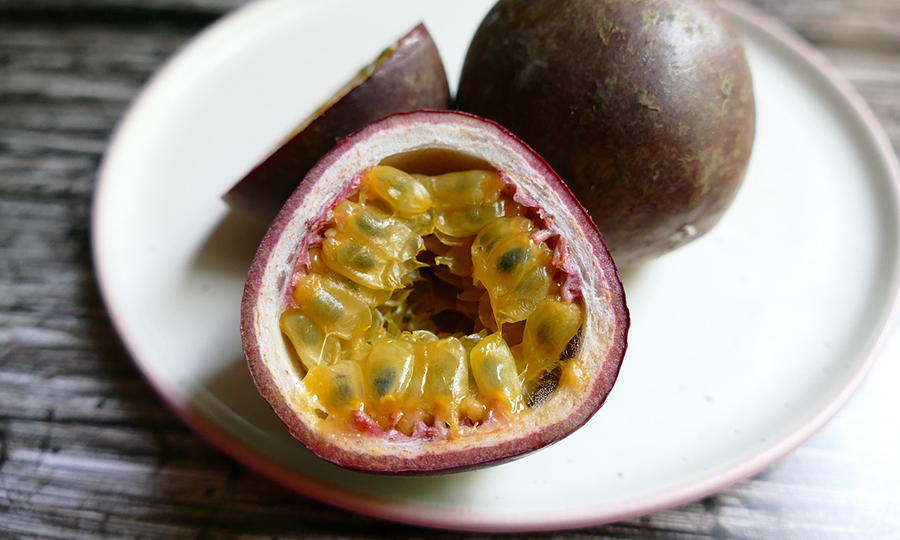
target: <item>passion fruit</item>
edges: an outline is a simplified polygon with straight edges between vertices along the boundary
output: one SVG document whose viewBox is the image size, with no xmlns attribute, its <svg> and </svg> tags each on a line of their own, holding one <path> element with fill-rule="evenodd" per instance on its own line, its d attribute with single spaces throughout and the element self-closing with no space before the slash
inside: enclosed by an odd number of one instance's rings
<svg viewBox="0 0 900 540">
<path fill-rule="evenodd" d="M 590 217 L 548 165 L 511 133 L 491 121 L 453 111 L 420 111 L 393 115 L 369 125 L 340 143 L 313 167 L 271 224 L 252 263 L 243 296 L 241 326 L 244 351 L 258 389 L 290 431 L 301 442 L 320 457 L 350 469 L 383 473 L 435 473 L 476 467 L 517 457 L 557 441 L 582 425 L 600 408 L 614 384 L 625 352 L 629 316 L 616 267 Z"/>
<path fill-rule="evenodd" d="M 425 108 L 446 109 L 450 103 L 450 92 L 441 57 L 429 33 L 423 24 L 419 24 L 405 36 L 389 47 L 345 85 L 314 113 L 298 126 L 263 160 L 225 194 L 222 198 L 235 210 L 267 226 L 308 170 L 340 140 L 368 123 L 393 113 Z"/>
<path fill-rule="evenodd" d="M 747 168 L 755 132 L 755 110 L 751 76 L 739 34 L 713 0 L 537 0 L 527 2 L 500 0 L 486 16 L 469 46 L 457 94 L 458 108 L 495 120 L 518 135 L 549 162 L 593 216 L 619 265 L 642 261 L 664 254 L 708 232 L 718 221 L 738 192 Z"/>
</svg>

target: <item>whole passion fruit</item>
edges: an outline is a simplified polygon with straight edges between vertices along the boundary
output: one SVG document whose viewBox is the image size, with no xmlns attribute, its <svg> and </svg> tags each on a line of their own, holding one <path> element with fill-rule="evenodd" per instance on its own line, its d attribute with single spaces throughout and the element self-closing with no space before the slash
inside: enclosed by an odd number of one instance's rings
<svg viewBox="0 0 900 540">
<path fill-rule="evenodd" d="M 235 210 L 267 226 L 303 177 L 315 163 L 339 141 L 368 123 L 393 113 L 427 108 L 436 109 L 448 109 L 450 102 L 449 87 L 440 54 L 424 24 L 419 24 L 405 36 L 386 49 L 299 126 L 276 148 L 222 197 Z"/>
<path fill-rule="evenodd" d="M 618 272 L 593 222 L 555 173 L 523 143 L 497 124 L 461 112 L 420 111 L 393 115 L 369 125 L 334 147 L 308 174 L 272 223 L 253 261 L 243 296 L 241 327 L 244 349 L 256 386 L 292 434 L 318 456 L 350 469 L 387 473 L 431 473 L 476 467 L 516 457 L 559 440 L 586 422 L 597 411 L 614 385 L 625 350 L 629 317 Z"/>
<path fill-rule="evenodd" d="M 685 244 L 711 229 L 732 201 L 744 177 L 754 139 L 755 111 L 751 77 L 739 35 L 713 0 L 500 0 L 486 16 L 471 42 L 462 71 L 457 97 L 459 108 L 498 121 L 529 144 L 552 165 L 592 215 L 619 265 L 650 259 Z"/>
</svg>

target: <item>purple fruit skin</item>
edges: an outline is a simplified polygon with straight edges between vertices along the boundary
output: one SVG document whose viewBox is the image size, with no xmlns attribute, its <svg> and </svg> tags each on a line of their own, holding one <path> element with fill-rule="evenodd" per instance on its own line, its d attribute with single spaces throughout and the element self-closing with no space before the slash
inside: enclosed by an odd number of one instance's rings
<svg viewBox="0 0 900 540">
<path fill-rule="evenodd" d="M 532 146 L 560 174 L 595 220 L 619 265 L 651 259 L 691 241 L 711 229 L 734 199 L 747 168 L 755 132 L 755 108 L 751 77 L 739 35 L 713 0 L 500 0 L 486 17 L 471 43 L 464 65 L 457 98 L 458 108 L 498 121 Z"/>
<path fill-rule="evenodd" d="M 514 135 L 496 123 L 463 112 L 443 110 L 424 110 L 396 114 L 372 123 L 339 144 L 322 158 L 311 170 L 277 215 L 256 253 L 246 280 L 241 310 L 241 333 L 246 359 L 257 388 L 293 436 L 319 457 L 348 469 L 383 474 L 410 475 L 448 473 L 478 468 L 514 459 L 558 441 L 584 425 L 602 406 L 615 383 L 626 351 L 630 316 L 618 270 L 595 224 L 564 183 L 545 161 Z M 503 441 L 494 446 L 450 451 L 439 455 L 424 455 L 402 458 L 347 451 L 333 444 L 328 437 L 320 436 L 297 418 L 276 385 L 262 359 L 262 353 L 253 330 L 266 262 L 290 220 L 311 193 L 320 174 L 342 155 L 354 151 L 354 143 L 376 132 L 411 122 L 426 123 L 434 122 L 467 123 L 502 134 L 523 158 L 542 170 L 548 189 L 564 195 L 571 203 L 599 271 L 608 278 L 608 299 L 615 316 L 614 333 L 600 373 L 592 378 L 587 396 L 564 421 L 544 427 L 526 437 Z"/>
<path fill-rule="evenodd" d="M 439 53 L 424 24 L 419 24 L 396 44 L 396 51 L 386 60 L 362 83 L 320 114 L 301 131 L 292 136 L 278 147 L 224 195 L 223 199 L 235 210 L 263 224 L 269 223 L 312 166 L 340 140 L 368 123 L 393 113 L 425 108 L 446 109 L 450 103 L 449 86 Z"/>
</svg>

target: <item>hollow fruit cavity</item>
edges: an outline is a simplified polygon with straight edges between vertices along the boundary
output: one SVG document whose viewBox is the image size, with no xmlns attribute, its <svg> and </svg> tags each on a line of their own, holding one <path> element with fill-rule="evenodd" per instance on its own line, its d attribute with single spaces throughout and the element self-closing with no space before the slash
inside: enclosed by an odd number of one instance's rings
<svg viewBox="0 0 900 540">
<path fill-rule="evenodd" d="M 294 275 L 292 292 L 279 321 L 303 374 L 303 385 L 323 426 L 342 431 L 378 431 L 411 437 L 454 437 L 504 424 L 540 406 L 561 385 L 575 383 L 580 372 L 575 358 L 586 309 L 575 287 L 566 287 L 567 273 L 560 267 L 565 243 L 545 227 L 539 211 L 514 201 L 514 190 L 501 174 L 491 170 L 462 170 L 436 175 L 410 174 L 392 166 L 380 165 L 364 170 L 356 187 L 333 207 Z"/>
</svg>

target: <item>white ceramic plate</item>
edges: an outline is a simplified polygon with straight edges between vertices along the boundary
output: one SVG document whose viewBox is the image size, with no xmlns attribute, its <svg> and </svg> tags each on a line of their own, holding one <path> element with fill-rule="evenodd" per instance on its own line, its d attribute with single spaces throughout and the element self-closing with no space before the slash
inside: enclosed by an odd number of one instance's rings
<svg viewBox="0 0 900 540">
<path fill-rule="evenodd" d="M 241 462 L 313 498 L 372 515 L 425 526 L 487 531 L 545 530 L 615 521 L 691 501 L 755 473 L 801 443 L 838 410 L 861 380 L 889 323 L 898 285 L 898 167 L 885 137 L 861 102 L 813 50 L 772 21 L 729 3 L 745 42 L 755 82 L 759 129 L 748 176 L 736 202 L 713 232 L 683 249 L 623 274 L 633 319 L 630 347 L 617 385 L 603 409 L 582 429 L 558 444 L 515 462 L 475 472 L 428 478 L 390 478 L 349 472 L 318 460 L 291 438 L 257 393 L 246 370 L 238 335 L 239 305 L 245 272 L 262 232 L 233 217 L 219 197 L 294 126 L 380 50 L 423 18 L 440 48 L 454 88 L 468 42 L 493 0 L 454 3 L 437 0 L 264 0 L 229 16 L 194 40 L 157 75 L 140 96 L 116 133 L 100 172 L 93 215 L 95 260 L 104 296 L 117 327 L 136 362 L 169 404 L 195 429 Z"/>
</svg>

